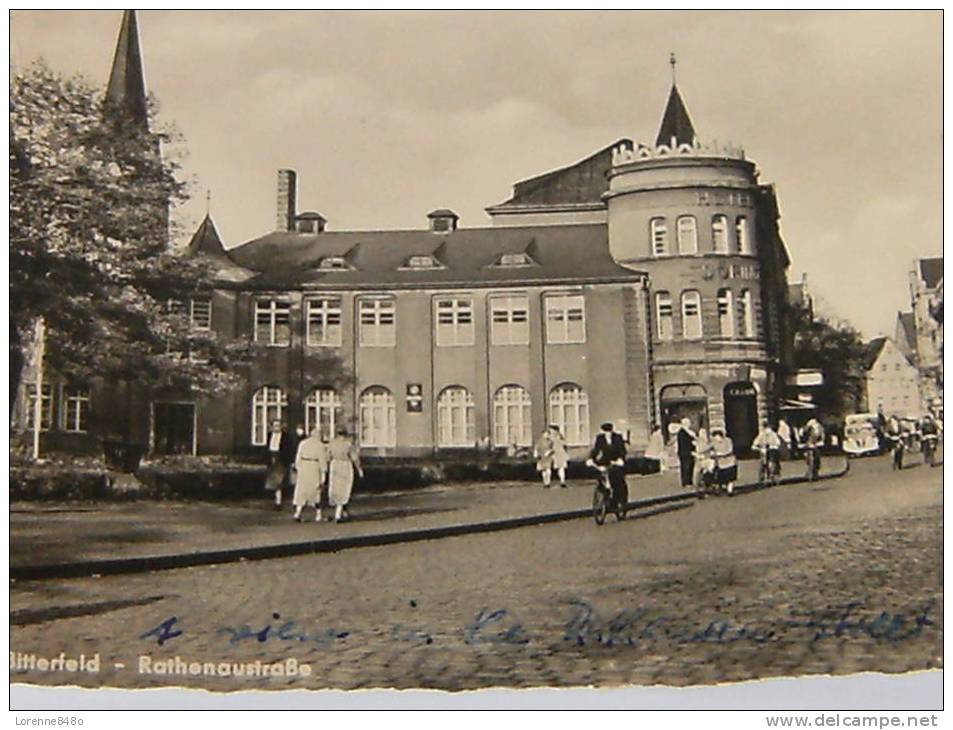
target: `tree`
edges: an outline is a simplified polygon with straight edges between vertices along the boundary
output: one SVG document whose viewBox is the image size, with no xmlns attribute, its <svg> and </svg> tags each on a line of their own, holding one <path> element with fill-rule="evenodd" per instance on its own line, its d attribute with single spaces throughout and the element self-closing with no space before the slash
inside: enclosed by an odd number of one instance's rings
<svg viewBox="0 0 953 730">
<path fill-rule="evenodd" d="M 859 332 L 847 323 L 837 323 L 824 318 L 816 318 L 809 308 L 796 304 L 790 304 L 788 312 L 789 322 L 794 334 L 793 355 L 794 364 L 797 369 L 817 369 L 823 373 L 824 384 L 814 389 L 814 403 L 822 417 L 829 425 L 842 424 L 845 416 L 859 411 L 864 399 L 866 371 L 865 362 L 866 346 Z"/>
<path fill-rule="evenodd" d="M 110 112 L 102 95 L 80 77 L 65 78 L 39 62 L 12 79 L 10 105 L 10 304 L 11 403 L 17 391 L 34 321 L 45 318 L 47 366 L 65 378 L 85 383 L 97 376 L 114 381 L 134 381 L 147 387 L 186 386 L 197 392 L 219 392 L 237 385 L 243 365 L 253 358 L 257 348 L 247 339 L 224 340 L 212 332 L 192 332 L 187 309 L 169 305 L 211 292 L 215 284 L 213 262 L 170 248 L 169 209 L 186 200 L 186 187 L 177 177 L 180 167 L 166 152 L 167 145 L 180 142 L 174 132 L 150 132 L 145 124 Z M 339 362 L 328 362 L 329 369 L 339 368 Z"/>
</svg>

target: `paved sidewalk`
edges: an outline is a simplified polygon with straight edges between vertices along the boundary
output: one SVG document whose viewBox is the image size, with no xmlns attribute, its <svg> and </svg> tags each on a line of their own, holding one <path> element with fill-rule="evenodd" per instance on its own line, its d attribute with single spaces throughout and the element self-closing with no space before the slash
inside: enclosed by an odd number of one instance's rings
<svg viewBox="0 0 953 730">
<path fill-rule="evenodd" d="M 303 524 L 292 520 L 290 503 L 279 513 L 265 499 L 239 502 L 160 502 L 148 501 L 90 504 L 55 504 L 40 502 L 11 503 L 11 569 L 16 573 L 27 568 L 91 562 L 192 555 L 323 541 L 359 540 L 377 536 L 392 536 L 398 542 L 400 535 L 472 525 L 489 525 L 503 520 L 540 518 L 589 509 L 593 480 L 575 480 L 566 488 L 543 489 L 538 482 L 504 482 L 439 486 L 410 491 L 372 494 L 355 493 L 351 506 L 352 520 L 339 524 L 313 522 L 314 510 L 307 510 Z M 677 471 L 660 475 L 628 477 L 630 502 L 686 494 L 679 488 Z M 739 483 L 755 481 L 757 463 L 741 462 Z M 843 458 L 826 458 L 824 474 L 843 469 Z M 803 470 L 799 462 L 790 463 L 785 476 L 800 476 Z"/>
</svg>

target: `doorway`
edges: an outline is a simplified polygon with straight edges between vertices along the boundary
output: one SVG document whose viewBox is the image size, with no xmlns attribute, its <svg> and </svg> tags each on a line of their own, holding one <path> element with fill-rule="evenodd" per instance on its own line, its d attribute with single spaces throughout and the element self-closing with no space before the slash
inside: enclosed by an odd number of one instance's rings
<svg viewBox="0 0 953 730">
<path fill-rule="evenodd" d="M 196 450 L 195 435 L 195 403 L 175 402 L 154 402 L 153 407 L 153 453 L 157 455 L 194 455 Z"/>
<path fill-rule="evenodd" d="M 724 400 L 725 422 L 727 434 L 732 440 L 734 446 L 734 450 L 737 455 L 747 453 L 750 449 L 758 430 L 757 389 L 751 382 L 745 381 L 727 384 L 724 389 Z"/>
<path fill-rule="evenodd" d="M 697 434 L 701 428 L 708 428 L 708 406 L 707 395 L 702 385 L 695 384 L 665 386 L 660 393 L 660 402 L 661 424 L 666 440 L 670 437 L 672 430 L 676 428 L 683 418 L 688 418 L 691 424 L 690 428 Z"/>
</svg>

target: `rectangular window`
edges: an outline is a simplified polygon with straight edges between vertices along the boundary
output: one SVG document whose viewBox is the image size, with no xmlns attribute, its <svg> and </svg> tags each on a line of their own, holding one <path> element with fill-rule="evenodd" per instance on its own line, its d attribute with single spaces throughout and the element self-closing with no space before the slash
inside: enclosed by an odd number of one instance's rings
<svg viewBox="0 0 953 730">
<path fill-rule="evenodd" d="M 436 333 L 436 346 L 468 346 L 474 344 L 474 328 L 472 299 L 463 297 L 437 299 L 435 303 Z"/>
<path fill-rule="evenodd" d="M 88 389 L 72 388 L 63 388 L 63 430 L 72 433 L 86 433 L 88 429 L 88 420 L 90 404 L 90 397 Z"/>
<path fill-rule="evenodd" d="M 658 256 L 668 255 L 668 240 L 666 220 L 663 218 L 653 218 L 650 222 L 650 232 L 652 249 L 653 255 Z"/>
<path fill-rule="evenodd" d="M 701 306 L 700 299 L 700 295 L 698 291 L 687 291 L 682 293 L 682 318 L 683 338 L 691 340 L 702 338 Z"/>
<path fill-rule="evenodd" d="M 254 338 L 256 342 L 270 346 L 289 346 L 291 342 L 290 311 L 290 302 L 274 299 L 262 299 L 255 302 Z"/>
<path fill-rule="evenodd" d="M 491 322 L 491 344 L 496 345 L 525 345 L 529 343 L 528 302 L 528 297 L 521 295 L 496 297 L 490 298 Z"/>
<path fill-rule="evenodd" d="M 723 215 L 717 215 L 712 217 L 712 237 L 713 251 L 716 253 L 728 253 L 728 224 L 727 217 Z"/>
<path fill-rule="evenodd" d="M 719 319 L 719 334 L 723 337 L 734 337 L 734 315 L 731 290 L 727 289 L 723 289 L 718 292 L 717 304 Z"/>
<path fill-rule="evenodd" d="M 586 342 L 584 297 L 580 295 L 550 295 L 545 298 L 546 322 L 547 343 L 552 344 L 585 343 Z"/>
<path fill-rule="evenodd" d="M 394 299 L 374 299 L 359 299 L 359 342 L 361 346 L 370 347 L 393 347 L 396 343 L 396 303 Z"/>
<path fill-rule="evenodd" d="M 51 427 L 53 419 L 53 408 L 52 389 L 51 385 L 47 383 L 42 386 L 42 394 L 40 407 L 41 411 L 40 431 L 48 431 Z M 33 430 L 35 422 L 36 400 L 36 384 L 27 384 L 26 388 L 27 400 L 26 425 L 29 430 Z"/>
<path fill-rule="evenodd" d="M 755 328 L 753 302 L 751 290 L 746 289 L 741 292 L 741 296 L 739 302 L 739 321 L 741 329 L 741 336 L 746 338 L 755 337 Z"/>
<path fill-rule="evenodd" d="M 341 299 L 337 297 L 323 297 L 306 300 L 306 341 L 308 346 L 340 346 L 342 342 L 342 316 Z"/>
<path fill-rule="evenodd" d="M 201 298 L 190 300 L 190 323 L 193 330 L 210 330 L 212 319 L 212 304 L 211 299 L 207 298 Z"/>
<path fill-rule="evenodd" d="M 672 340 L 673 336 L 673 310 L 671 297 L 668 292 L 657 292 L 656 297 L 657 327 L 657 336 L 660 341 L 665 341 Z"/>
</svg>

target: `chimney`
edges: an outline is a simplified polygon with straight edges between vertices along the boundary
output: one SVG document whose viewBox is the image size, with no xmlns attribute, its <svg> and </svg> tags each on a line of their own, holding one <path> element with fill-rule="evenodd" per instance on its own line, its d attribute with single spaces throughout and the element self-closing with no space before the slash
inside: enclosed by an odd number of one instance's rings
<svg viewBox="0 0 953 730">
<path fill-rule="evenodd" d="M 296 205 L 296 174 L 294 170 L 288 169 L 279 169 L 278 174 L 277 197 L 277 216 L 276 231 L 295 231 Z"/>
</svg>

